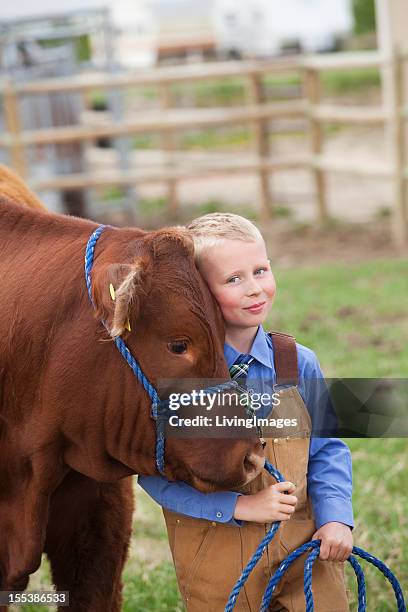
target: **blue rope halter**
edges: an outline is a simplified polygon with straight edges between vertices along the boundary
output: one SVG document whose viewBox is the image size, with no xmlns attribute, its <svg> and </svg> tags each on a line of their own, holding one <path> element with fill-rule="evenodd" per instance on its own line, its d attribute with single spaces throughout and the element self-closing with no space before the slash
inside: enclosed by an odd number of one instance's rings
<svg viewBox="0 0 408 612">
<path fill-rule="evenodd" d="M 114 341 L 117 348 L 132 370 L 138 381 L 141 383 L 151 399 L 151 416 L 156 423 L 156 466 L 160 474 L 165 475 L 165 426 L 171 413 L 168 399 L 161 400 L 155 388 L 150 382 L 143 372 L 138 362 L 134 357 L 124 341 L 120 337 L 116 337 Z M 102 233 L 108 226 L 104 225 L 100 225 L 92 234 L 88 240 L 85 252 L 85 279 L 89 297 L 94 309 L 95 307 L 92 297 L 92 287 L 91 274 L 94 258 L 95 245 Z M 239 390 L 238 382 L 232 381 L 224 383 L 204 389 L 204 393 L 208 394 L 225 391 Z M 102 321 L 103 324 L 107 330 L 106 324 Z"/>
<path fill-rule="evenodd" d="M 311 550 L 304 564 L 304 591 L 306 603 L 306 612 L 314 612 L 314 605 L 311 587 L 312 583 L 312 567 L 320 552 L 320 539 L 307 542 L 290 553 L 287 558 L 283 561 L 269 581 L 261 603 L 260 612 L 267 612 L 275 589 L 282 577 L 294 561 L 305 552 Z M 235 606 L 236 601 L 241 590 L 268 545 L 278 530 L 281 521 L 276 521 L 261 542 L 236 583 L 231 592 L 225 608 L 225 612 L 231 612 Z M 406 607 L 402 590 L 397 578 L 385 564 L 374 556 L 359 548 L 354 546 L 352 552 L 373 565 L 379 569 L 391 584 L 396 598 L 398 612 L 406 612 Z M 357 578 L 358 588 L 358 612 L 366 612 L 366 591 L 364 574 L 358 560 L 351 554 L 347 560 L 352 566 Z M 265 469 L 279 482 L 284 482 L 284 476 L 266 460 Z"/>
</svg>

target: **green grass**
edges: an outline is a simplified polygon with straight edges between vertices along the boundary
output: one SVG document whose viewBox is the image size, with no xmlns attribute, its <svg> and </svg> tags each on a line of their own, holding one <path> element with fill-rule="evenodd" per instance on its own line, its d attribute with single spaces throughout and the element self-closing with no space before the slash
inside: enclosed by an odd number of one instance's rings
<svg viewBox="0 0 408 612">
<path fill-rule="evenodd" d="M 244 79 L 227 78 L 222 80 L 212 80 L 199 82 L 190 88 L 194 97 L 197 106 L 202 107 L 212 105 L 228 105 L 241 103 L 245 102 L 246 90 Z"/>
<path fill-rule="evenodd" d="M 408 593 L 408 498 L 406 494 L 408 487 L 408 442 L 404 439 L 393 439 L 383 440 L 373 439 L 361 440 L 353 439 L 347 441 L 352 451 L 354 488 L 353 503 L 355 518 L 354 540 L 357 545 L 383 560 L 396 573 L 406 596 Z M 396 607 L 392 590 L 383 576 L 376 569 L 361 561 L 366 576 L 367 586 L 367 609 L 379 612 L 394 611 Z M 349 586 L 353 593 L 352 610 L 356 609 L 356 588 L 354 574 L 351 569 L 347 570 Z"/>
<path fill-rule="evenodd" d="M 251 135 L 247 128 L 230 128 L 226 129 L 214 128 L 210 128 L 205 130 L 185 132 L 179 137 L 180 147 L 184 150 L 190 151 L 197 150 L 217 149 L 217 150 L 238 148 L 239 149 L 248 145 L 251 140 Z"/>
<path fill-rule="evenodd" d="M 138 134 L 132 137 L 133 148 L 137 150 L 146 150 L 154 148 L 160 148 L 162 140 L 159 135 L 153 134 Z"/>
<path fill-rule="evenodd" d="M 287 269 L 274 268 L 278 288 L 274 306 L 269 321 L 270 328 L 289 332 L 296 336 L 297 341 L 315 349 L 327 377 L 394 377 L 405 376 L 408 371 L 408 354 L 406 342 L 408 335 L 408 319 L 406 315 L 406 303 L 408 292 L 408 260 L 381 260 L 355 264 L 325 264 L 318 267 L 303 267 Z"/>
<path fill-rule="evenodd" d="M 124 586 L 124 599 L 123 612 L 137 612 L 141 611 L 162 612 L 181 612 L 183 608 L 167 541 L 167 535 L 161 510 L 141 488 L 137 486 L 137 497 L 136 512 L 134 518 L 131 551 L 123 576 Z"/>
<path fill-rule="evenodd" d="M 166 210 L 167 203 L 165 197 L 157 197 L 155 198 L 144 198 L 139 200 L 137 205 L 138 207 L 138 213 L 144 217 L 148 217 L 152 215 L 163 214 Z"/>
<path fill-rule="evenodd" d="M 179 594 L 177 584 L 175 578 L 173 565 L 169 560 L 160 564 L 151 569 L 146 568 L 143 564 L 139 565 L 136 571 L 125 571 L 124 577 L 125 583 L 123 612 L 137 612 L 141 611 L 158 612 L 180 612 L 184 609 Z"/>
<path fill-rule="evenodd" d="M 251 130 L 239 127 L 237 128 L 229 127 L 227 128 L 214 128 L 191 130 L 185 131 L 179 134 L 176 138 L 176 149 L 184 151 L 200 151 L 204 150 L 223 151 L 240 151 L 245 149 L 249 150 L 252 140 Z M 133 148 L 137 150 L 147 150 L 162 147 L 160 138 L 155 135 L 141 135 L 133 138 Z M 286 129 L 281 131 L 276 130 L 268 134 L 268 139 L 271 146 L 277 139 L 288 138 L 305 138 L 305 132 L 298 129 Z M 328 124 L 323 127 L 324 134 L 328 136 L 339 133 L 343 128 L 337 124 Z"/>
<path fill-rule="evenodd" d="M 361 93 L 380 86 L 380 76 L 378 68 L 361 68 L 359 69 L 324 72 L 322 78 L 323 92 L 330 95 L 347 95 L 353 93 Z"/>
</svg>

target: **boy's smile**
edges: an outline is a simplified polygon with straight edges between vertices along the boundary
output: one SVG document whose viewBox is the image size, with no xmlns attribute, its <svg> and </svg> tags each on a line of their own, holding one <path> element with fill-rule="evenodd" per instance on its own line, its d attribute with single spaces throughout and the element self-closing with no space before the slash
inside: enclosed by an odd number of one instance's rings
<svg viewBox="0 0 408 612">
<path fill-rule="evenodd" d="M 264 242 L 260 241 L 245 242 L 240 240 L 224 239 L 201 255 L 199 266 L 200 270 L 208 284 L 220 307 L 228 330 L 232 328 L 256 328 L 263 323 L 272 304 L 276 290 L 275 280 L 271 271 Z"/>
<path fill-rule="evenodd" d="M 263 311 L 264 307 L 265 307 L 266 303 L 265 301 L 253 305 L 243 309 L 248 311 L 254 314 L 258 314 Z"/>
</svg>

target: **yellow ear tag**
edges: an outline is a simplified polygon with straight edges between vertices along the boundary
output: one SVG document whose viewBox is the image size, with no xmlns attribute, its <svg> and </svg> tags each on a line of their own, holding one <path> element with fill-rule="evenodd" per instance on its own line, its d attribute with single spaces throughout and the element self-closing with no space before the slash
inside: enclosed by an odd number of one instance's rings
<svg viewBox="0 0 408 612">
<path fill-rule="evenodd" d="M 130 323 L 128 318 L 125 325 L 125 329 L 126 329 L 130 332 L 131 332 L 131 328 Z"/>
<path fill-rule="evenodd" d="M 113 301 L 115 301 L 115 290 L 112 284 L 112 282 L 109 287 L 110 294 Z"/>
</svg>

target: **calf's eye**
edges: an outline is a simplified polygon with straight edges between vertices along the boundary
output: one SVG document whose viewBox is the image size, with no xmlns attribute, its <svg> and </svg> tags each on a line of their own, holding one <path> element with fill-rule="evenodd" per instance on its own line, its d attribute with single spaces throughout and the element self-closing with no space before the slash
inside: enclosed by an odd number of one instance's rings
<svg viewBox="0 0 408 612">
<path fill-rule="evenodd" d="M 187 350 L 187 342 L 185 341 L 176 341 L 168 343 L 168 347 L 171 352 L 175 354 L 184 354 Z"/>
</svg>

